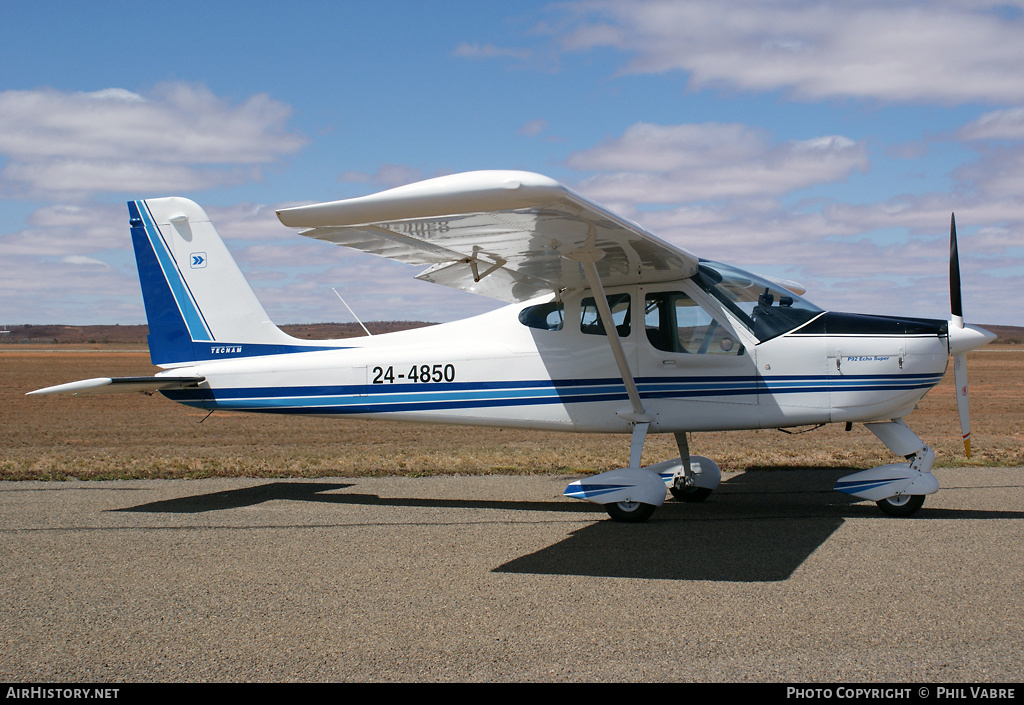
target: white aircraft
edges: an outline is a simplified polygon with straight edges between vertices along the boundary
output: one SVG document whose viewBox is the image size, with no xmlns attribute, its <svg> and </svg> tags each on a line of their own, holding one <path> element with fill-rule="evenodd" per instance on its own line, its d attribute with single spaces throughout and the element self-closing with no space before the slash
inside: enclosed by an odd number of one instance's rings
<svg viewBox="0 0 1024 705">
<path fill-rule="evenodd" d="M 154 377 L 100 378 L 49 387 L 30 394 L 156 391 L 173 400 L 196 408 L 588 432 L 631 434 L 629 467 L 571 482 L 564 494 L 602 504 L 614 520 L 645 521 L 669 493 L 684 501 L 704 501 L 719 484 L 721 473 L 713 460 L 689 454 L 687 432 L 864 423 L 901 461 L 840 478 L 834 489 L 876 503 L 887 515 L 910 516 L 939 485 L 931 471 L 935 454 L 902 420 L 939 380 L 953 355 L 965 448 L 970 455 L 965 354 L 996 336 L 963 322 L 954 223 L 951 227 L 951 321 L 827 312 L 800 297 L 804 289 L 705 260 L 656 237 L 546 177 L 526 172 L 484 171 L 445 176 L 363 197 L 277 211 L 281 222 L 305 236 L 426 267 L 416 278 L 503 300 L 511 305 L 476 317 L 430 327 L 355 339 L 308 341 L 290 337 L 271 322 L 201 207 L 181 197 L 128 202 L 132 235 L 150 330 L 149 343 L 153 363 L 164 369 Z M 641 450 L 648 433 L 674 433 L 681 457 L 641 468 Z"/>
</svg>

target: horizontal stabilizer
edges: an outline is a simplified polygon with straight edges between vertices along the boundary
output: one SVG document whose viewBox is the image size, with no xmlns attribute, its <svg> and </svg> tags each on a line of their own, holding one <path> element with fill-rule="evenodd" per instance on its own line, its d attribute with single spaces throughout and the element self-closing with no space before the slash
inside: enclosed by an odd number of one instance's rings
<svg viewBox="0 0 1024 705">
<path fill-rule="evenodd" d="M 152 392 L 195 387 L 206 379 L 201 376 L 160 376 L 152 377 L 93 378 L 44 388 L 26 393 L 30 395 L 67 394 L 86 394 L 136 392 Z"/>
</svg>

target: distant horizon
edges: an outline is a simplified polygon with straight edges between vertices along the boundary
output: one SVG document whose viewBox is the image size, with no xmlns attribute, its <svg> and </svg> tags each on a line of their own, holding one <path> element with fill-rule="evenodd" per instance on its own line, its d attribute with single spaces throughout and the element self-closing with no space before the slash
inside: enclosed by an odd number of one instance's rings
<svg viewBox="0 0 1024 705">
<path fill-rule="evenodd" d="M 148 323 L 91 323 L 87 324 L 79 323 L 62 323 L 58 322 L 30 323 L 20 322 L 9 324 L 0 324 L 4 327 L 31 326 L 54 326 L 77 327 L 129 327 L 148 326 Z M 311 322 L 274 323 L 277 327 L 286 326 L 342 325 L 359 325 L 359 321 L 309 321 Z M 361 321 L 363 323 L 421 323 L 434 325 L 442 323 L 438 321 L 427 321 L 407 319 L 377 319 Z"/>
<path fill-rule="evenodd" d="M 120 323 L 98 324 L 52 323 L 17 323 L 13 324 L 4 324 L 4 330 L 0 330 L 0 334 L 10 328 L 29 326 L 40 326 L 87 328 L 127 327 L 148 327 L 148 323 Z M 283 323 L 273 323 L 279 327 L 339 326 L 361 326 L 359 321 L 317 321 L 315 322 Z M 379 319 L 377 320 L 364 320 L 360 323 L 367 325 L 374 324 L 384 325 L 391 324 L 418 324 L 423 326 L 434 325 L 441 325 L 446 322 L 403 319 Z M 970 324 L 985 328 L 1010 329 L 1024 331 L 1024 326 L 1008 324 L 984 323 Z"/>
</svg>

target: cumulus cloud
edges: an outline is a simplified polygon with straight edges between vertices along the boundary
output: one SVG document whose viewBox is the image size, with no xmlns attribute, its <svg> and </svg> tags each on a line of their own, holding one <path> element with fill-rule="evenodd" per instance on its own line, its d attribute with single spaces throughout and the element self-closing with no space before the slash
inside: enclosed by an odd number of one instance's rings
<svg viewBox="0 0 1024 705">
<path fill-rule="evenodd" d="M 284 226 L 277 217 L 276 210 L 293 204 L 268 205 L 249 203 L 242 203 L 229 206 L 209 206 L 204 209 L 222 237 L 227 240 L 263 241 L 270 240 L 287 240 L 296 235 L 295 231 Z"/>
<path fill-rule="evenodd" d="M 387 188 L 392 188 L 424 179 L 423 172 L 410 166 L 397 164 L 383 164 L 372 174 L 360 171 L 346 171 L 339 177 L 340 181 L 352 183 L 364 183 L 381 185 Z"/>
<path fill-rule="evenodd" d="M 517 132 L 518 135 L 528 137 L 536 137 L 547 129 L 548 125 L 547 121 L 543 119 L 535 119 L 537 120 L 532 120 L 523 125 Z"/>
<path fill-rule="evenodd" d="M 752 91 L 787 91 L 803 99 L 853 97 L 905 102 L 909 100 L 946 102 L 979 101 L 1018 102 L 1024 98 L 1024 82 L 1019 81 L 1019 68 L 1024 62 L 1024 43 L 1020 42 L 1021 22 L 984 3 L 939 0 L 927 3 L 893 3 L 881 0 L 852 3 L 822 3 L 805 0 L 735 0 L 726 8 L 713 0 L 695 0 L 684 3 L 667 0 L 639 0 L 630 3 L 597 0 L 565 6 L 571 17 L 558 37 L 565 51 L 585 51 L 611 47 L 629 55 L 623 73 L 659 73 L 677 71 L 686 73 L 693 88 L 719 86 Z"/>
<path fill-rule="evenodd" d="M 0 303 L 7 322 L 62 323 L 87 324 L 113 322 L 137 322 L 145 319 L 137 276 L 107 265 L 96 259 L 80 255 L 59 256 L 61 251 L 51 252 L 53 258 L 12 254 L 0 244 L 5 265 L 5 275 L 0 278 Z M 89 303 L 69 310 L 68 301 Z"/>
<path fill-rule="evenodd" d="M 204 189 L 258 179 L 262 167 L 304 147 L 306 138 L 287 129 L 290 107 L 261 93 L 234 105 L 203 87 L 179 82 L 159 85 L 146 97 L 117 87 L 94 92 L 62 92 L 50 89 L 0 91 L 0 153 L 9 159 L 0 176 L 0 183 L 7 195 L 85 195 L 102 191 L 124 191 L 147 192 Z"/>
<path fill-rule="evenodd" d="M 643 203 L 674 203 L 726 198 L 777 195 L 818 184 L 842 180 L 854 171 L 867 169 L 869 165 L 864 145 L 841 136 L 832 136 L 773 144 L 767 134 L 745 125 L 712 123 L 667 126 L 639 123 L 627 129 L 622 136 L 570 155 L 566 165 L 578 170 L 603 172 L 584 181 L 579 188 L 592 197 L 603 200 Z"/>
<path fill-rule="evenodd" d="M 458 45 L 451 55 L 458 58 L 483 59 L 506 58 L 525 60 L 532 56 L 532 51 L 528 49 L 502 48 L 490 43 L 484 44 L 463 42 Z"/>
<path fill-rule="evenodd" d="M 91 266 L 103 268 L 109 268 L 108 264 L 95 258 L 78 255 L 69 255 L 69 256 L 62 258 L 61 261 L 68 264 L 84 266 Z"/>
<path fill-rule="evenodd" d="M 1015 107 L 986 113 L 959 130 L 957 135 L 960 139 L 969 140 L 1024 140 L 1024 107 Z"/>
<path fill-rule="evenodd" d="M 80 207 L 61 205 L 43 207 L 30 214 L 27 228 L 0 235 L 0 260 L 17 256 L 57 257 L 62 256 L 92 256 L 104 250 L 122 248 L 129 242 L 127 232 L 127 212 L 124 207 L 104 204 Z"/>
</svg>

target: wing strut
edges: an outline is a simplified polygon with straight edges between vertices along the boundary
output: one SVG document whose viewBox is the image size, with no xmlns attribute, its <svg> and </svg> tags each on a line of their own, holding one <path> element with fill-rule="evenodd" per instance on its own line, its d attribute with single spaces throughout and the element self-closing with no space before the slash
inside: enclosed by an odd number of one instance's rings
<svg viewBox="0 0 1024 705">
<path fill-rule="evenodd" d="M 607 338 L 631 403 L 632 414 L 619 414 L 634 424 L 633 428 L 630 451 L 630 468 L 640 468 L 642 449 L 650 421 L 641 400 L 620 339 L 612 323 L 612 314 L 595 263 L 604 254 L 598 251 L 590 250 L 573 253 L 572 258 L 581 264 L 589 286 L 595 296 L 595 302 L 603 324 Z"/>
<path fill-rule="evenodd" d="M 613 318 L 595 263 L 595 259 L 583 260 L 573 257 L 582 264 L 589 286 L 595 295 L 595 302 L 602 320 L 609 343 L 632 406 L 634 414 L 637 418 L 629 419 L 635 421 L 649 421 L 643 406 L 621 342 L 612 324 Z"/>
</svg>

